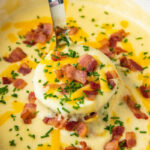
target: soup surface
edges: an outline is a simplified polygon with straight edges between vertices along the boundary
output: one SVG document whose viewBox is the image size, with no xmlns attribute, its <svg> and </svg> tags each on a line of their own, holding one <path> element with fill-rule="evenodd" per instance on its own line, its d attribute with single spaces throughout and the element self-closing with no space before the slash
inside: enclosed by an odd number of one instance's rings
<svg viewBox="0 0 150 150">
<path fill-rule="evenodd" d="M 71 51 L 69 51 L 65 40 L 57 35 L 57 39 L 66 43 L 60 46 L 59 51 L 64 54 L 58 57 L 55 53 L 55 36 L 53 32 L 51 17 L 47 0 L 37 0 L 36 2 L 27 1 L 25 5 L 23 1 L 13 1 L 11 9 L 7 4 L 2 7 L 7 16 L 0 16 L 2 21 L 0 28 L 0 46 L 0 99 L 0 150 L 6 150 L 10 149 L 21 150 L 31 149 L 34 150 L 57 150 L 62 149 L 71 150 L 75 147 L 84 150 L 92 149 L 93 150 L 109 150 L 109 148 L 113 150 L 121 149 L 150 150 L 150 122 L 149 118 L 150 114 L 150 60 L 149 43 L 150 39 L 149 18 L 150 16 L 138 7 L 131 0 L 110 2 L 110 0 L 65 0 L 66 19 L 69 30 L 69 35 L 73 44 L 82 45 L 77 49 L 71 46 Z M 62 94 L 62 87 L 53 88 L 50 86 L 47 93 L 41 98 L 40 91 L 48 84 L 56 84 L 60 83 L 71 84 L 70 80 L 65 78 L 58 79 L 55 75 L 55 71 L 69 64 L 77 70 L 87 73 L 87 79 L 89 84 L 85 84 L 79 80 L 73 81 L 73 88 L 68 87 L 71 89 L 72 98 L 66 96 L 70 91 Z M 43 120 L 44 118 L 57 117 L 57 121 L 62 119 L 56 116 L 56 114 L 67 116 L 70 120 L 75 122 L 80 120 L 87 127 L 86 135 L 82 136 L 78 130 L 74 129 L 70 131 L 66 130 L 66 126 L 60 128 L 53 124 Z M 97 62 L 97 69 L 93 71 L 86 71 L 86 67 L 81 68 L 82 65 L 78 67 L 80 57 L 87 54 L 91 55 Z M 32 40 L 27 41 L 27 34 L 35 32 L 40 32 L 46 38 L 44 42 Z M 90 91 L 88 85 L 92 82 L 101 86 L 94 92 L 94 99 L 88 99 L 88 94 L 82 90 Z M 60 105 L 59 101 L 62 97 L 71 99 L 75 101 L 70 104 Z M 33 108 L 33 113 L 24 114 L 27 103 Z M 50 34 L 42 31 L 45 25 L 50 24 Z M 84 99 L 85 103 L 80 106 L 73 104 L 78 100 Z M 115 71 L 117 75 L 110 78 L 107 75 L 108 71 Z M 18 54 L 14 54 L 15 58 L 11 55 L 17 47 Z M 109 82 L 109 79 L 114 79 L 115 85 Z M 92 113 L 97 114 L 89 117 L 87 114 Z M 88 147 L 82 146 L 84 141 Z M 56 100 L 55 98 L 60 95 L 62 96 Z M 89 118 L 84 120 L 86 114 Z M 96 111 L 95 108 L 102 108 Z M 43 99 L 45 95 L 47 100 Z M 30 117 L 26 119 L 25 115 Z M 42 68 L 38 67 L 43 64 Z M 69 83 L 65 83 L 67 79 Z M 60 93 L 58 95 L 54 92 Z M 28 101 L 33 100 L 33 102 Z"/>
</svg>

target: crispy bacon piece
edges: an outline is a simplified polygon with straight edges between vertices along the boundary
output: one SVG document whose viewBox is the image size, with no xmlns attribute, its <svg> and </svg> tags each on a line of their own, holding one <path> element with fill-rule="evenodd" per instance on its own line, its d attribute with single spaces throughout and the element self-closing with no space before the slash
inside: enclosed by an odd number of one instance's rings
<svg viewBox="0 0 150 150">
<path fill-rule="evenodd" d="M 18 47 L 16 48 L 10 53 L 8 57 L 3 57 L 4 60 L 8 62 L 12 63 L 20 61 L 26 57 L 27 56 L 23 51 L 21 48 Z"/>
<path fill-rule="evenodd" d="M 106 43 L 101 47 L 99 49 L 100 51 L 110 58 L 113 58 L 115 56 L 113 52 L 110 50 L 109 43 L 108 44 Z M 105 40 L 106 40 L 106 39 L 105 38 Z"/>
<path fill-rule="evenodd" d="M 28 97 L 29 103 L 34 103 L 36 101 L 36 97 L 34 92 L 33 91 L 29 93 Z"/>
<path fill-rule="evenodd" d="M 88 72 L 91 72 L 95 70 L 97 66 L 97 62 L 93 57 L 93 56 L 86 54 L 82 56 L 78 59 L 78 63 L 81 64 L 79 65 L 85 68 Z"/>
<path fill-rule="evenodd" d="M 70 121 L 66 123 L 65 128 L 66 130 L 71 131 L 76 131 L 79 135 L 81 137 L 85 137 L 88 131 L 88 130 L 85 123 L 84 122 L 76 121 Z"/>
<path fill-rule="evenodd" d="M 56 51 L 51 55 L 51 59 L 54 61 L 58 61 L 62 59 L 62 58 L 66 58 L 66 56 L 64 55 L 60 55 L 62 54 L 58 51 Z"/>
<path fill-rule="evenodd" d="M 62 69 L 62 74 L 66 77 L 71 80 L 75 80 L 82 83 L 83 84 L 85 84 L 87 81 L 87 72 L 86 71 L 82 71 L 77 69 L 73 66 L 69 64 L 67 65 L 66 65 L 63 67 L 62 67 L 61 71 Z"/>
<path fill-rule="evenodd" d="M 120 60 L 120 65 L 123 67 L 125 67 L 133 71 L 142 71 L 143 69 L 141 66 L 131 59 L 127 59 L 124 55 Z"/>
<path fill-rule="evenodd" d="M 27 33 L 26 36 L 26 40 L 23 42 L 26 44 L 33 45 L 37 43 L 44 43 L 49 40 L 49 39 L 52 35 L 53 33 L 53 29 L 52 25 L 48 23 L 43 23 L 45 24 L 39 24 L 37 28 L 38 29 L 34 29 Z"/>
<path fill-rule="evenodd" d="M 107 79 L 114 79 L 118 78 L 118 75 L 115 70 L 111 70 L 113 71 L 108 71 L 106 74 Z"/>
<path fill-rule="evenodd" d="M 116 46 L 118 47 L 114 47 L 113 50 L 113 52 L 118 55 L 121 53 L 126 52 L 126 50 L 122 49 L 123 48 Z"/>
<path fill-rule="evenodd" d="M 112 34 L 109 39 L 109 46 L 113 48 L 116 47 L 117 43 L 118 42 L 122 41 L 124 37 L 125 37 L 129 34 L 127 33 L 122 29 L 120 30 L 119 31 Z"/>
<path fill-rule="evenodd" d="M 125 138 L 126 140 L 126 144 L 127 148 L 131 148 L 135 146 L 136 146 L 136 136 L 134 132 L 126 132 Z"/>
<path fill-rule="evenodd" d="M 97 91 L 93 91 L 83 90 L 83 93 L 86 95 L 89 100 L 93 101 L 97 95 L 99 93 Z"/>
<path fill-rule="evenodd" d="M 23 80 L 23 79 L 17 78 L 19 79 L 15 79 L 13 83 L 13 86 L 18 89 L 22 89 L 27 85 L 26 81 Z"/>
<path fill-rule="evenodd" d="M 119 141 L 122 136 L 124 131 L 124 127 L 122 126 L 117 126 L 113 128 L 112 134 L 112 138 L 109 142 L 105 144 L 104 149 L 105 150 L 119 150 Z"/>
<path fill-rule="evenodd" d="M 91 148 L 87 146 L 86 142 L 82 141 L 81 140 L 80 144 L 82 148 L 71 146 L 66 147 L 65 150 L 91 150 Z"/>
<path fill-rule="evenodd" d="M 77 126 L 79 122 L 77 121 L 68 121 L 65 126 L 65 129 L 69 131 L 72 131 L 76 130 Z"/>
<path fill-rule="evenodd" d="M 134 102 L 131 98 L 131 96 L 127 95 L 123 97 L 123 98 L 125 102 L 128 106 L 129 108 L 137 119 L 143 119 L 147 120 L 148 118 L 148 117 L 145 113 L 141 112 L 141 110 L 135 106 L 138 104 Z"/>
<path fill-rule="evenodd" d="M 66 31 L 66 29 L 62 28 L 57 26 L 56 29 L 56 36 L 61 35 L 59 34 L 64 34 Z"/>
<path fill-rule="evenodd" d="M 68 33 L 69 35 L 73 35 L 77 33 L 78 32 L 78 28 L 76 27 L 68 27 L 68 31 L 69 29 Z"/>
<path fill-rule="evenodd" d="M 99 90 L 100 88 L 100 84 L 98 83 L 92 82 L 88 83 L 90 84 L 90 88 L 94 90 Z"/>
<path fill-rule="evenodd" d="M 108 84 L 112 86 L 112 90 L 116 85 L 116 84 L 113 79 L 119 78 L 118 77 L 118 73 L 117 75 L 116 71 L 112 70 L 114 71 L 108 71 L 106 74 L 107 79 L 108 83 Z"/>
<path fill-rule="evenodd" d="M 64 117 L 61 116 L 61 118 L 57 118 L 59 117 L 57 116 L 53 117 L 45 117 L 43 120 L 45 124 L 54 126 L 55 127 L 61 129 L 65 127 L 66 121 L 64 118 Z"/>
<path fill-rule="evenodd" d="M 139 87 L 141 94 L 142 94 L 144 98 L 150 98 L 150 86 L 146 87 L 147 86 L 141 86 Z"/>
<path fill-rule="evenodd" d="M 97 114 L 96 112 L 91 112 L 91 113 L 85 116 L 84 117 L 85 120 L 87 120 L 95 117 Z"/>
<path fill-rule="evenodd" d="M 30 73 L 31 71 L 31 69 L 27 63 L 23 63 L 23 65 L 22 63 L 18 71 L 18 72 L 24 75 L 26 75 Z"/>
<path fill-rule="evenodd" d="M 36 117 L 36 104 L 30 103 L 29 104 L 25 104 L 23 112 L 21 113 L 21 117 L 23 120 L 25 124 L 29 124 L 33 121 L 31 120 Z"/>
<path fill-rule="evenodd" d="M 10 84 L 14 81 L 12 80 L 14 79 L 6 77 L 2 77 L 2 83 L 5 84 Z"/>
<path fill-rule="evenodd" d="M 112 139 L 114 140 L 109 141 L 104 147 L 104 150 L 119 150 L 119 144 L 118 140 Z"/>
<path fill-rule="evenodd" d="M 76 69 L 74 76 L 74 80 L 75 80 L 83 84 L 86 84 L 87 80 L 87 72 L 85 71 L 78 70 Z"/>
<path fill-rule="evenodd" d="M 60 70 L 55 70 L 56 77 L 59 79 L 63 77 L 63 73 L 62 69 L 58 69 Z"/>
</svg>

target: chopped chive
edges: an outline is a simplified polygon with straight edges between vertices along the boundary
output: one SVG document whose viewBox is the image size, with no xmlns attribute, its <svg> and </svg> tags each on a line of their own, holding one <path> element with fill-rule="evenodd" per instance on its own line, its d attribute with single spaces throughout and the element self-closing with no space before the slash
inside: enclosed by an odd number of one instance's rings
<svg viewBox="0 0 150 150">
<path fill-rule="evenodd" d="M 66 111 L 65 112 L 69 113 L 71 112 L 67 109 L 63 107 L 62 106 L 62 110 Z"/>
<path fill-rule="evenodd" d="M 53 127 L 51 128 L 42 136 L 40 137 L 43 138 L 49 137 L 49 135 L 53 130 L 54 128 Z"/>
</svg>

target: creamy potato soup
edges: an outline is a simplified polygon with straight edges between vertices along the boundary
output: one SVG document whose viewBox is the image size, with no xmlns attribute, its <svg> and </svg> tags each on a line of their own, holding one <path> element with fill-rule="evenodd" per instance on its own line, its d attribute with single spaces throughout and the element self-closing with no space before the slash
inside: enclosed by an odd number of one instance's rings
<svg viewBox="0 0 150 150">
<path fill-rule="evenodd" d="M 1 9 L 0 16 L 0 86 L 0 150 L 86 150 L 150 150 L 150 122 L 149 118 L 150 114 L 150 49 L 150 23 L 149 19 L 150 15 L 140 8 L 131 0 L 114 0 L 65 0 L 66 26 L 57 26 L 55 35 L 48 3 L 47 0 L 26 1 L 17 0 L 4 3 Z M 56 43 L 57 38 L 57 48 L 55 47 Z M 58 9 L 62 9 L 61 5 Z"/>
</svg>

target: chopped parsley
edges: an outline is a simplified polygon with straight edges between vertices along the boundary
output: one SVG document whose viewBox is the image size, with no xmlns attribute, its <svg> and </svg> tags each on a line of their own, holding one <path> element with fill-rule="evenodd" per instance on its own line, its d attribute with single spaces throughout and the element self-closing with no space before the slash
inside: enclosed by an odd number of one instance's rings
<svg viewBox="0 0 150 150">
<path fill-rule="evenodd" d="M 63 107 L 62 106 L 62 110 L 66 111 L 65 112 L 69 113 L 71 112 L 67 109 Z"/>
<path fill-rule="evenodd" d="M 70 136 L 74 136 L 79 137 L 79 135 L 75 132 L 74 132 L 70 134 Z"/>
<path fill-rule="evenodd" d="M 148 132 L 146 131 L 140 131 L 141 134 L 146 134 Z"/>
<path fill-rule="evenodd" d="M 101 95 L 103 95 L 103 91 L 102 90 L 98 90 L 98 93 Z"/>
<path fill-rule="evenodd" d="M 13 79 L 16 79 L 17 75 L 18 76 L 20 75 L 13 70 L 11 73 Z"/>
<path fill-rule="evenodd" d="M 56 77 L 54 81 L 55 82 L 59 82 L 59 81 Z"/>
<path fill-rule="evenodd" d="M 108 113 L 103 119 L 103 121 L 107 122 L 108 120 Z"/>
<path fill-rule="evenodd" d="M 19 131 L 19 126 L 17 125 L 14 126 L 15 131 Z"/>
<path fill-rule="evenodd" d="M 58 96 L 51 93 L 49 94 L 44 93 L 44 99 L 47 99 L 48 97 L 52 98 L 50 97 L 54 98 L 58 98 Z"/>
<path fill-rule="evenodd" d="M 11 114 L 11 119 L 12 117 L 13 121 L 15 121 L 16 117 L 15 115 Z"/>
<path fill-rule="evenodd" d="M 83 46 L 84 51 L 89 51 L 89 47 L 87 46 Z"/>
<path fill-rule="evenodd" d="M 9 145 L 12 146 L 16 146 L 15 140 L 11 140 L 10 142 L 9 140 Z"/>
<path fill-rule="evenodd" d="M 6 104 L 6 101 L 2 99 L 1 98 L 0 103 L 5 104 Z"/>
<path fill-rule="evenodd" d="M 142 40 L 144 38 L 140 37 L 137 37 L 136 40 Z"/>
<path fill-rule="evenodd" d="M 92 18 L 91 21 L 94 22 L 95 22 L 95 18 Z"/>
<path fill-rule="evenodd" d="M 136 104 L 135 107 L 139 109 L 141 108 L 141 105 L 140 104 Z"/>
<path fill-rule="evenodd" d="M 68 53 L 64 54 L 67 55 L 69 57 L 74 58 L 78 58 L 79 56 L 79 54 L 75 51 L 71 49 L 70 50 L 69 48 Z"/>
<path fill-rule="evenodd" d="M 14 93 L 10 96 L 17 98 L 19 96 L 15 93 Z"/>
<path fill-rule="evenodd" d="M 124 43 L 127 43 L 128 41 L 127 37 L 126 39 L 125 37 L 123 40 Z"/>
<path fill-rule="evenodd" d="M 101 63 L 99 67 L 101 69 L 105 67 L 105 64 Z"/>
<path fill-rule="evenodd" d="M 8 93 L 8 86 L 7 85 L 5 86 L 0 88 L 0 95 L 4 95 Z"/>
<path fill-rule="evenodd" d="M 53 130 L 54 128 L 53 127 L 51 128 L 42 136 L 40 137 L 43 138 L 49 137 L 49 135 Z"/>
<path fill-rule="evenodd" d="M 108 130 L 111 135 L 112 133 L 112 131 L 115 126 L 110 124 L 111 125 L 106 126 L 105 129 L 106 130 Z"/>
<path fill-rule="evenodd" d="M 109 15 L 109 12 L 105 11 L 104 12 L 105 15 Z"/>
<path fill-rule="evenodd" d="M 34 139 L 35 139 L 35 134 L 28 134 L 28 136 Z"/>
</svg>

